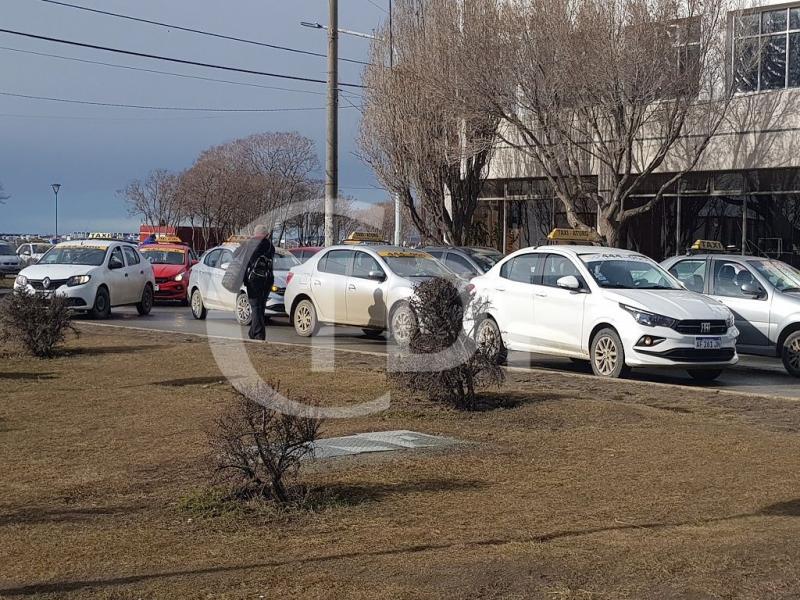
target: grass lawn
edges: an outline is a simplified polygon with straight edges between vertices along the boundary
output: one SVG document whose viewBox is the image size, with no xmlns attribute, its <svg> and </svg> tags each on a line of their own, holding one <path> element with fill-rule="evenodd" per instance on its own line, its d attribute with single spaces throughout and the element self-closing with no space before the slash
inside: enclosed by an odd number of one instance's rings
<svg viewBox="0 0 800 600">
<path fill-rule="evenodd" d="M 204 438 L 213 418 L 232 397 L 203 339 L 84 327 L 84 336 L 69 343 L 69 355 L 46 362 L 6 354 L 0 361 L 0 473 L 0 597 L 73 598 L 520 598 L 797 598 L 800 594 L 800 405 L 795 402 L 544 373 L 513 373 L 496 397 L 505 407 L 466 415 L 406 397 L 396 397 L 384 414 L 325 423 L 324 436 L 376 430 L 405 429 L 448 435 L 471 443 L 447 451 L 398 453 L 317 462 L 302 480 L 340 499 L 319 511 L 277 515 L 248 509 L 211 517 L 182 506 L 207 486 Z M 262 372 L 278 376 L 291 389 L 317 395 L 324 404 L 368 401 L 387 390 L 381 358 L 339 353 L 336 374 L 308 372 L 309 351 L 260 344 L 249 349 Z"/>
</svg>

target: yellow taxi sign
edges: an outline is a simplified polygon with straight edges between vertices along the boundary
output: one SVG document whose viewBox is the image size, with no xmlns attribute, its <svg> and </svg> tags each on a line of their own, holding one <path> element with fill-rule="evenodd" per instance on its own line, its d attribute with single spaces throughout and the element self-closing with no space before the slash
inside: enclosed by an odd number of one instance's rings
<svg viewBox="0 0 800 600">
<path fill-rule="evenodd" d="M 240 244 L 244 243 L 250 239 L 248 236 L 240 235 L 232 235 L 227 239 L 225 243 L 232 244 Z"/>
<path fill-rule="evenodd" d="M 433 259 L 433 256 L 425 252 L 409 250 L 387 250 L 378 252 L 378 255 L 384 258 L 416 258 Z"/>
<path fill-rule="evenodd" d="M 551 231 L 547 238 L 552 244 L 573 244 L 577 243 L 594 244 L 599 243 L 600 239 L 597 233 L 593 231 L 587 230 L 560 228 L 556 228 Z"/>
<path fill-rule="evenodd" d="M 116 235 L 115 237 L 112 233 L 106 233 L 92 232 L 94 233 L 89 233 L 88 238 L 89 239 L 115 239 Z"/>
<path fill-rule="evenodd" d="M 352 232 L 346 239 L 342 241 L 342 244 L 348 245 L 366 243 L 376 243 L 378 244 L 387 243 L 379 233 L 365 232 Z"/>
<path fill-rule="evenodd" d="M 184 242 L 178 236 L 171 234 L 156 234 L 156 238 L 157 242 L 164 243 L 174 243 L 181 244 Z"/>
<path fill-rule="evenodd" d="M 696 240 L 690 248 L 691 251 L 698 252 L 704 251 L 707 252 L 725 252 L 725 248 L 721 242 L 713 240 Z"/>
</svg>

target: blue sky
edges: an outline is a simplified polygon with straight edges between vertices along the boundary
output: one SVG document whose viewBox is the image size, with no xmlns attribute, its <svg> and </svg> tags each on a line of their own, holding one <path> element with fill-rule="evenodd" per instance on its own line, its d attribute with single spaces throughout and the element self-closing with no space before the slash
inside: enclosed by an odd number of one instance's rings
<svg viewBox="0 0 800 600">
<path fill-rule="evenodd" d="M 12 196 L 0 209 L 0 232 L 52 232 L 54 218 L 53 181 L 63 184 L 59 197 L 59 231 L 136 229 L 139 221 L 130 217 L 117 191 L 133 178 L 142 178 L 153 168 L 186 169 L 203 148 L 260 131 L 294 130 L 315 140 L 321 164 L 324 160 L 325 111 L 232 114 L 183 113 L 73 105 L 0 95 L 0 181 Z M 8 48 L 124 65 L 324 93 L 325 86 L 167 63 L 0 34 L 0 92 L 126 104 L 192 107 L 243 108 L 324 107 L 325 95 L 272 90 L 188 79 L 94 65 L 17 52 Z M 34 0 L 3 0 L 2 28 L 120 48 L 218 64 L 326 79 L 326 59 L 290 53 L 127 21 Z M 249 39 L 326 53 L 326 35 L 321 31 L 300 27 L 300 20 L 327 22 L 327 0 L 134 0 L 65 0 L 71 3 Z M 384 200 L 385 192 L 371 188 L 377 184 L 369 168 L 355 156 L 359 113 L 353 109 L 340 110 L 340 183 L 344 192 L 364 201 Z M 370 32 L 387 16 L 369 0 L 340 0 L 340 28 Z M 342 36 L 339 56 L 364 60 L 368 57 L 368 40 Z M 360 65 L 340 63 L 340 81 L 359 82 Z M 373 0 L 382 7 L 388 0 Z"/>
</svg>

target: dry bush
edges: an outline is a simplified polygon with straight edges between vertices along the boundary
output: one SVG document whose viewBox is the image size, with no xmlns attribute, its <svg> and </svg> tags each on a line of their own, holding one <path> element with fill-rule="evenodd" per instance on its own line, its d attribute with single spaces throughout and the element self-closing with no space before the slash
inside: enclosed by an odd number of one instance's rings
<svg viewBox="0 0 800 600">
<path fill-rule="evenodd" d="M 71 322 L 71 312 L 65 299 L 57 296 L 49 298 L 42 295 L 29 294 L 22 292 L 12 292 L 0 303 L 0 325 L 8 338 L 18 341 L 31 355 L 42 358 L 50 358 L 56 355 L 58 346 L 65 341 L 67 332 L 71 331 L 76 335 L 80 334 Z"/>
<path fill-rule="evenodd" d="M 303 459 L 313 454 L 313 443 L 317 438 L 323 421 L 313 415 L 313 407 L 317 404 L 306 398 L 293 398 L 296 402 L 312 409 L 310 416 L 289 414 L 280 410 L 283 403 L 279 383 L 269 382 L 268 386 L 247 390 L 247 394 L 238 393 L 235 399 L 215 422 L 214 428 L 209 435 L 213 468 L 216 477 L 225 480 L 232 488 L 232 496 L 239 499 L 270 499 L 282 505 L 289 504 L 302 498 L 299 490 L 288 483 L 289 479 L 297 476 Z"/>
<path fill-rule="evenodd" d="M 400 357 L 390 375 L 391 381 L 399 388 L 412 390 L 434 401 L 446 403 L 462 410 L 474 410 L 478 408 L 478 389 L 499 385 L 504 379 L 503 370 L 474 342 L 474 336 L 463 331 L 464 307 L 467 301 L 453 283 L 445 279 L 435 278 L 418 284 L 410 304 L 417 317 L 419 328 L 407 348 L 403 349 Z"/>
</svg>

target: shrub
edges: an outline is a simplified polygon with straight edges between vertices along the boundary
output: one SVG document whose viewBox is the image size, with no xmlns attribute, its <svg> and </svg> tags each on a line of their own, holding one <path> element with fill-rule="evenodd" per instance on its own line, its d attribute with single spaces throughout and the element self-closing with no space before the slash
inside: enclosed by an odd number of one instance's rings
<svg viewBox="0 0 800 600">
<path fill-rule="evenodd" d="M 43 358 L 53 357 L 57 352 L 58 345 L 64 342 L 68 331 L 79 334 L 70 319 L 71 312 L 64 298 L 55 296 L 48 298 L 41 295 L 28 294 L 23 292 L 14 292 L 5 297 L 0 305 L 0 324 L 7 335 L 21 343 L 30 354 Z"/>
<path fill-rule="evenodd" d="M 436 278 L 419 283 L 410 302 L 417 319 L 419 326 L 408 347 L 401 350 L 401 355 L 392 370 L 391 380 L 396 386 L 420 393 L 434 401 L 447 403 L 463 410 L 475 410 L 478 405 L 477 389 L 499 385 L 504 379 L 503 371 L 489 355 L 478 347 L 472 336 L 465 333 L 463 329 L 465 299 L 452 282 L 445 279 Z"/>
<path fill-rule="evenodd" d="M 216 421 L 210 440 L 215 475 L 224 479 L 233 487 L 233 496 L 242 499 L 262 498 L 273 500 L 281 504 L 288 504 L 300 498 L 300 494 L 286 481 L 298 473 L 302 460 L 313 453 L 313 443 L 317 438 L 323 421 L 315 416 L 287 414 L 279 410 L 282 397 L 279 391 L 279 385 L 271 382 L 266 386 L 246 390 L 247 394 L 237 393 L 236 398 Z M 297 402 L 307 407 L 316 405 L 305 398 L 294 398 Z"/>
</svg>

